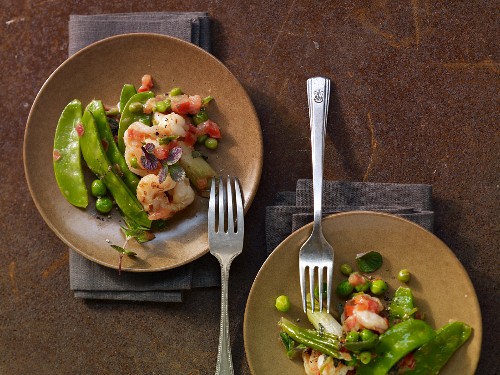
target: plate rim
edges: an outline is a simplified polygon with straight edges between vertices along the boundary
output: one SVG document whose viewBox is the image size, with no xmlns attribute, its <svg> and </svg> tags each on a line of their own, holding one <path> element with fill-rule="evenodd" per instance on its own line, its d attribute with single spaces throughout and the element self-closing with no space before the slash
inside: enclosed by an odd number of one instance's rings
<svg viewBox="0 0 500 375">
<path fill-rule="evenodd" d="M 115 35 L 104 38 L 94 42 L 84 47 L 72 55 L 67 57 L 64 61 L 57 66 L 45 80 L 38 91 L 32 103 L 25 125 L 23 140 L 22 159 L 23 157 L 23 170 L 26 182 L 31 198 L 43 220 L 62 242 L 72 250 L 93 262 L 111 269 L 118 269 L 118 265 L 110 264 L 100 260 L 75 248 L 65 237 L 42 208 L 42 207 L 34 192 L 33 182 L 30 180 L 26 146 L 29 131 L 28 127 L 34 115 L 34 110 L 52 79 L 62 70 L 76 59 L 85 54 L 90 50 L 103 44 L 112 43 L 116 40 L 122 39 L 147 38 L 155 38 L 167 40 L 170 42 L 177 43 L 189 49 L 196 50 L 209 58 L 230 76 L 233 80 L 240 88 L 247 98 L 249 109 L 257 121 L 258 125 L 258 133 L 259 152 L 258 163 L 255 169 L 255 179 L 244 198 L 244 213 L 246 214 L 252 204 L 258 190 L 262 176 L 263 162 L 263 140 L 262 129 L 260 125 L 260 120 L 250 96 L 248 92 L 237 78 L 222 62 L 208 51 L 192 43 L 176 37 L 159 33 L 133 32 Z M 181 267 L 198 259 L 209 252 L 208 244 L 207 247 L 196 256 L 172 266 L 149 268 L 136 268 L 122 267 L 121 271 L 134 273 L 159 272 Z"/>
<path fill-rule="evenodd" d="M 478 336 L 478 340 L 480 345 L 479 354 L 473 365 L 472 371 L 476 372 L 478 366 L 481 354 L 481 349 L 483 337 L 483 324 L 481 308 L 474 285 L 464 266 L 448 245 L 433 233 L 414 222 L 399 216 L 383 212 L 364 210 L 350 211 L 336 213 L 324 216 L 322 221 L 327 221 L 344 216 L 380 216 L 409 224 L 421 231 L 425 232 L 427 235 L 431 235 L 436 240 L 440 242 L 455 259 L 463 272 L 466 276 L 466 282 L 470 285 L 471 289 L 474 293 L 474 301 L 479 314 L 478 320 L 479 324 L 478 330 L 474 329 L 474 335 Z M 247 331 L 250 329 L 248 321 L 248 312 L 249 302 L 255 291 L 254 285 L 259 276 L 267 265 L 271 260 L 277 249 L 282 247 L 291 237 L 298 236 L 301 232 L 311 230 L 313 223 L 311 222 L 289 234 L 286 238 L 277 245 L 267 257 L 259 269 L 255 277 L 247 297 L 243 321 L 243 331 L 244 351 L 251 374 L 256 374 L 255 370 L 248 354 L 249 352 L 248 348 Z"/>
</svg>

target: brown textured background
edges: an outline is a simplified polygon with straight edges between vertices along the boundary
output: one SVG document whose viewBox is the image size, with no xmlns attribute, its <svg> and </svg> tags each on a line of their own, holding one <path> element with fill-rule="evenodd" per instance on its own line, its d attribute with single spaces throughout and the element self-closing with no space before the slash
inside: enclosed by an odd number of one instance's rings
<svg viewBox="0 0 500 375">
<path fill-rule="evenodd" d="M 1 114 L 0 265 L 0 374 L 131 374 L 213 374 L 217 350 L 220 298 L 218 289 L 188 292 L 184 304 L 163 304 L 82 301 L 74 299 L 69 289 L 67 249 L 42 220 L 30 198 L 22 168 L 22 144 L 26 120 L 35 95 L 53 70 L 67 57 L 68 15 L 142 11 L 208 11 L 212 21 L 212 52 L 233 72 L 249 93 L 260 117 L 264 139 L 264 166 L 261 185 L 246 219 L 247 233 L 244 252 L 233 262 L 230 291 L 231 333 L 236 374 L 249 374 L 243 350 L 242 324 L 246 298 L 254 278 L 265 257 L 263 230 L 265 206 L 270 204 L 278 191 L 294 189 L 296 179 L 311 177 L 310 149 L 305 80 L 314 75 L 328 76 L 333 84 L 326 152 L 325 178 L 343 180 L 432 184 L 436 215 L 435 232 L 457 255 L 474 283 L 483 313 L 484 339 L 478 374 L 493 374 L 498 372 L 499 230 L 499 71 L 499 8 L 495 1 L 467 1 L 437 2 L 421 0 L 357 2 L 269 1 L 171 1 L 142 3 L 126 0 L 106 3 L 87 0 L 1 0 L 0 7 Z"/>
</svg>

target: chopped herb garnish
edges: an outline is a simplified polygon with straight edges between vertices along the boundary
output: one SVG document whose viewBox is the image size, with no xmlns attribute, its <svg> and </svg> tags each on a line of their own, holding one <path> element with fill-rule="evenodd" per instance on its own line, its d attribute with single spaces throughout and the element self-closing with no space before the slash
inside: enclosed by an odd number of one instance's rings
<svg viewBox="0 0 500 375">
<path fill-rule="evenodd" d="M 207 105 L 208 105 L 208 103 L 214 99 L 212 96 L 208 96 L 203 99 L 202 100 L 201 106 L 204 107 Z"/>
<path fill-rule="evenodd" d="M 169 169 L 170 175 L 175 182 L 179 182 L 183 180 L 184 179 L 186 175 L 185 171 L 180 165 L 176 164 L 175 164 L 171 166 L 170 167 Z"/>
<path fill-rule="evenodd" d="M 356 258 L 356 262 L 358 267 L 361 271 L 366 273 L 370 273 L 375 271 L 381 267 L 383 262 L 381 254 L 375 251 L 369 251 L 369 252 L 358 254 Z"/>
<path fill-rule="evenodd" d="M 158 168 L 159 164 L 159 162 L 157 158 L 153 153 L 155 147 L 153 143 L 148 143 L 143 146 L 141 146 L 142 152 L 143 150 L 143 154 L 141 157 L 141 163 L 144 167 L 145 169 L 150 170 L 154 170 Z"/>
</svg>

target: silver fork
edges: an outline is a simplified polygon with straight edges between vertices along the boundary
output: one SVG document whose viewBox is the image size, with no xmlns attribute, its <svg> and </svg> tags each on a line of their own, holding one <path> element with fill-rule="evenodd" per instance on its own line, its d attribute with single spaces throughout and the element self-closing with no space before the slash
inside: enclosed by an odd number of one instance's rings
<svg viewBox="0 0 500 375">
<path fill-rule="evenodd" d="M 238 179 L 234 177 L 234 191 L 232 185 L 231 178 L 228 176 L 226 185 L 224 185 L 223 180 L 219 178 L 218 189 L 218 193 L 216 193 L 217 188 L 215 177 L 212 181 L 209 204 L 208 219 L 208 238 L 210 253 L 218 259 L 221 267 L 221 312 L 220 331 L 217 362 L 216 369 L 216 375 L 234 374 L 231 352 L 229 332 L 228 305 L 228 291 L 229 271 L 232 260 L 242 252 L 244 235 L 244 213 L 241 189 Z M 236 205 L 236 216 L 235 218 L 234 205 Z"/>
<path fill-rule="evenodd" d="M 330 93 L 330 80 L 320 77 L 315 77 L 307 80 L 307 88 L 309 111 L 311 134 L 314 208 L 314 221 L 311 235 L 301 247 L 299 254 L 300 285 L 304 312 L 306 312 L 307 305 L 306 296 L 306 269 L 309 268 L 309 285 L 312 311 L 315 311 L 314 293 L 315 285 L 315 270 L 317 269 L 318 278 L 319 302 L 319 311 L 323 309 L 323 272 L 326 267 L 327 289 L 327 304 L 326 309 L 329 313 L 331 297 L 334 256 L 333 248 L 325 239 L 321 228 L 322 211 L 323 170 L 324 150 L 324 141 Z"/>
</svg>

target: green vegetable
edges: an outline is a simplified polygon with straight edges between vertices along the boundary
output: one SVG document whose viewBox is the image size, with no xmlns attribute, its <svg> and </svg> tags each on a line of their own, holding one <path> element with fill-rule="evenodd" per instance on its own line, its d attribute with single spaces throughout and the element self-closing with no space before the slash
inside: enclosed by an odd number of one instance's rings
<svg viewBox="0 0 500 375">
<path fill-rule="evenodd" d="M 288 358 L 291 359 L 298 353 L 301 353 L 306 347 L 302 344 L 297 345 L 297 344 L 288 334 L 284 332 L 280 332 L 280 337 L 287 353 Z"/>
<path fill-rule="evenodd" d="M 374 348 L 375 357 L 367 364 L 361 364 L 357 371 L 356 375 L 384 375 L 402 358 L 410 352 L 421 346 L 435 337 L 436 333 L 428 324 L 421 320 L 409 319 L 393 326 L 380 336 L 378 345 Z"/>
<path fill-rule="evenodd" d="M 103 148 L 94 118 L 90 110 L 86 109 L 83 114 L 82 121 L 84 130 L 83 134 L 80 138 L 80 145 L 83 156 L 89 168 L 97 177 L 103 181 L 107 188 L 114 198 L 118 206 L 126 217 L 140 225 L 150 228 L 151 223 L 141 205 L 135 196 L 127 187 L 123 180 L 115 174 Z"/>
<path fill-rule="evenodd" d="M 166 112 L 168 108 L 167 103 L 164 101 L 158 101 L 156 104 L 155 111 L 158 112 Z"/>
<path fill-rule="evenodd" d="M 353 268 L 348 264 L 343 264 L 340 266 L 340 270 L 343 275 L 348 276 L 352 273 L 353 273 Z"/>
<path fill-rule="evenodd" d="M 372 331 L 368 329 L 363 329 L 360 333 L 360 339 L 363 341 L 371 341 L 374 339 L 378 338 L 378 335 Z"/>
<path fill-rule="evenodd" d="M 138 113 L 134 113 L 130 111 L 129 106 L 132 103 L 138 102 L 143 104 L 149 99 L 154 97 L 153 92 L 149 91 L 141 92 L 136 94 L 131 97 L 123 109 L 119 124 L 118 135 L 118 146 L 119 150 L 123 153 L 125 148 L 123 137 L 126 130 L 134 121 L 139 121 L 147 125 L 151 125 L 151 114 Z"/>
<path fill-rule="evenodd" d="M 378 280 L 373 280 L 370 284 L 370 290 L 372 294 L 376 295 L 380 295 L 384 293 L 388 288 L 388 287 L 387 283 L 384 280 L 380 279 L 376 279 Z"/>
<path fill-rule="evenodd" d="M 198 125 L 208 120 L 208 116 L 206 112 L 203 110 L 199 112 L 192 117 L 192 122 L 193 120 L 194 125 Z"/>
<path fill-rule="evenodd" d="M 204 134 L 202 135 L 197 138 L 197 142 L 200 144 L 204 144 L 208 137 L 208 134 Z"/>
<path fill-rule="evenodd" d="M 203 97 L 201 105 L 202 107 L 206 107 L 209 103 L 211 101 L 214 99 L 212 96 L 208 96 L 204 98 Z"/>
<path fill-rule="evenodd" d="M 192 152 L 190 148 L 182 142 L 179 142 L 179 145 L 182 149 L 182 155 L 179 161 L 180 166 L 185 170 L 186 175 L 189 179 L 193 186 L 197 189 L 201 191 L 209 189 L 209 182 L 216 174 L 212 167 L 203 158 L 199 157 L 194 158 L 192 155 Z"/>
<path fill-rule="evenodd" d="M 287 333 L 293 340 L 308 347 L 315 349 L 334 358 L 340 358 L 341 356 L 339 350 L 340 346 L 338 336 L 325 332 L 319 332 L 314 329 L 307 329 L 299 327 L 287 319 L 282 317 L 278 323 L 283 332 Z"/>
<path fill-rule="evenodd" d="M 140 113 L 142 113 L 144 108 L 143 103 L 139 102 L 133 102 L 129 104 L 128 105 L 127 107 L 130 112 L 135 114 Z"/>
<path fill-rule="evenodd" d="M 93 181 L 91 185 L 91 192 L 94 197 L 98 197 L 103 196 L 107 193 L 107 189 L 105 185 L 100 179 L 97 179 Z"/>
<path fill-rule="evenodd" d="M 438 374 L 440 370 L 447 362 L 456 351 L 461 346 L 468 340 L 472 332 L 472 328 L 467 324 L 460 322 L 453 322 L 444 326 L 438 330 L 436 336 L 416 350 L 413 356 L 415 363 L 415 368 L 406 370 L 405 374 L 424 375 L 429 375 Z"/>
<path fill-rule="evenodd" d="M 361 363 L 366 364 L 370 363 L 372 356 L 371 352 L 366 351 L 359 353 L 358 357 Z"/>
<path fill-rule="evenodd" d="M 351 331 L 346 334 L 346 341 L 349 342 L 355 342 L 359 341 L 360 336 L 358 331 Z"/>
<path fill-rule="evenodd" d="M 353 288 L 357 291 L 355 292 L 363 292 L 367 291 L 370 287 L 371 284 L 369 280 L 366 280 L 366 282 L 362 284 L 357 285 Z"/>
<path fill-rule="evenodd" d="M 345 298 L 349 296 L 353 293 L 354 289 L 354 287 L 347 281 L 349 280 L 343 280 L 343 281 L 339 283 L 336 289 L 338 295 Z"/>
<path fill-rule="evenodd" d="M 315 308 L 314 313 L 312 310 L 310 294 L 308 293 L 306 297 L 307 304 L 306 305 L 306 311 L 309 322 L 313 325 L 315 329 L 321 332 L 326 332 L 338 336 L 342 336 L 342 327 L 338 321 L 330 314 L 325 311 L 326 310 L 319 311 L 319 302 L 315 300 Z"/>
<path fill-rule="evenodd" d="M 105 111 L 105 115 L 108 116 L 116 116 L 120 114 L 119 110 L 117 106 L 114 106 L 106 110 Z"/>
<path fill-rule="evenodd" d="M 58 122 L 54 139 L 53 160 L 53 165 L 56 181 L 61 192 L 68 202 L 77 207 L 85 208 L 88 204 L 88 194 L 84 179 L 80 153 L 80 140 L 77 131 L 74 127 L 81 126 L 82 109 L 81 102 L 76 99 L 67 104 L 60 116 Z"/>
<path fill-rule="evenodd" d="M 374 334 L 374 336 L 370 338 L 365 340 L 351 341 L 346 341 L 343 345 L 343 347 L 353 352 L 358 353 L 365 350 L 370 350 L 374 348 L 378 343 L 378 335 Z"/>
<path fill-rule="evenodd" d="M 418 310 L 414 306 L 414 300 L 412 292 L 410 288 L 404 287 L 399 287 L 395 292 L 392 300 L 389 307 L 389 316 L 391 321 L 398 320 L 405 320 L 413 317 L 414 313 Z"/>
<path fill-rule="evenodd" d="M 322 283 L 322 299 L 326 299 L 327 297 L 327 283 Z M 319 299 L 319 285 L 316 285 L 314 289 L 314 295 L 315 299 Z"/>
<path fill-rule="evenodd" d="M 111 210 L 113 206 L 112 200 L 108 197 L 98 197 L 95 206 L 97 211 L 103 214 L 109 213 Z"/>
<path fill-rule="evenodd" d="M 362 272 L 369 273 L 374 272 L 382 266 L 383 260 L 381 254 L 375 251 L 370 251 L 366 253 L 360 254 L 356 258 L 356 262 L 358 267 Z"/>
<path fill-rule="evenodd" d="M 405 269 L 403 269 L 398 272 L 398 276 L 397 277 L 399 281 L 406 283 L 408 283 L 411 277 L 409 270 Z"/>
<path fill-rule="evenodd" d="M 218 145 L 218 140 L 214 138 L 209 137 L 205 140 L 204 144 L 206 148 L 213 150 L 217 149 Z"/>
<path fill-rule="evenodd" d="M 87 107 L 93 115 L 100 137 L 107 146 L 105 152 L 116 173 L 120 176 L 132 192 L 136 191 L 139 179 L 135 174 L 130 171 L 123 155 L 118 148 L 114 140 L 110 127 L 108 126 L 107 119 L 104 112 L 104 108 L 101 101 L 97 100 L 93 100 Z"/>
<path fill-rule="evenodd" d="M 284 295 L 281 295 L 276 298 L 275 305 L 276 309 L 281 312 L 287 312 L 290 308 L 291 305 L 288 296 Z"/>
<path fill-rule="evenodd" d="M 174 96 L 182 95 L 183 94 L 182 90 L 178 87 L 175 87 L 170 90 L 169 94 L 171 97 Z"/>
<path fill-rule="evenodd" d="M 134 238 L 138 241 L 136 242 L 142 243 L 147 242 L 155 238 L 155 235 L 149 231 L 149 228 L 141 226 L 129 220 L 125 217 L 124 219 L 128 227 L 121 227 L 122 230 L 126 237 L 127 241 Z M 152 222 L 156 223 L 157 221 Z"/>
<path fill-rule="evenodd" d="M 133 84 L 125 84 L 122 89 L 119 102 L 119 109 L 120 113 L 122 113 L 125 107 L 125 106 L 131 97 L 135 95 L 137 92 Z"/>
</svg>

